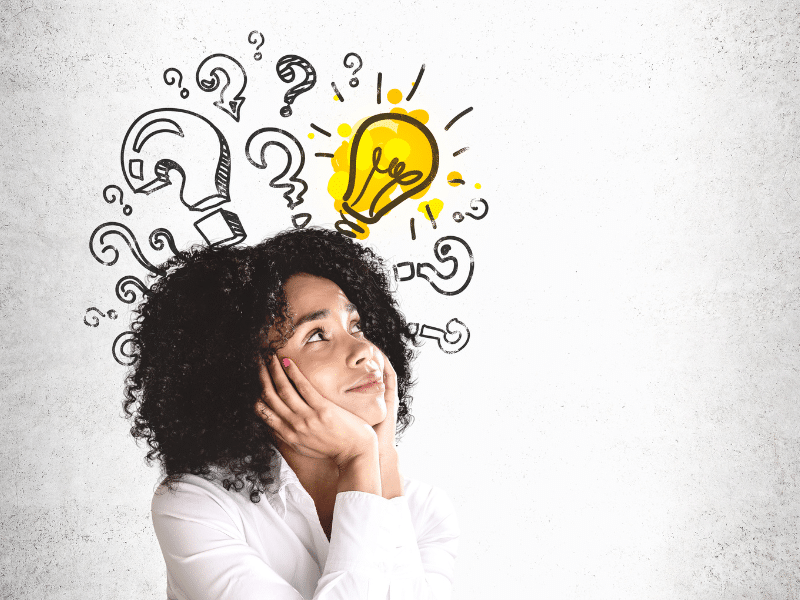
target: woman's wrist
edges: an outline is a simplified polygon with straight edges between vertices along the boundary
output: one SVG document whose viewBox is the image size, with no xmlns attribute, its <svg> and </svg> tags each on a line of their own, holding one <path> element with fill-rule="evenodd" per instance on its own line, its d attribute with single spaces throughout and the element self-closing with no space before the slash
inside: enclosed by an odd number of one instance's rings
<svg viewBox="0 0 800 600">
<path fill-rule="evenodd" d="M 337 463 L 339 471 L 339 478 L 337 492 L 352 491 L 360 491 L 377 495 L 382 495 L 382 487 L 381 466 L 377 442 L 363 448 L 357 453 L 344 459 Z"/>
</svg>

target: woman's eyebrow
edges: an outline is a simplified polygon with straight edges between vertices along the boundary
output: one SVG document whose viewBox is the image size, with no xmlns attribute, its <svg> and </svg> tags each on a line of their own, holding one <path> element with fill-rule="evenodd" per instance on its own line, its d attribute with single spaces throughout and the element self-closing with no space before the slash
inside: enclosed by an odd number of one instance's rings
<svg viewBox="0 0 800 600">
<path fill-rule="evenodd" d="M 307 322 L 322 319 L 330 316 L 331 311 L 327 309 L 322 309 L 303 316 L 293 325 L 296 328 Z M 344 307 L 348 314 L 352 313 L 357 311 L 357 307 L 352 303 L 349 303 Z"/>
</svg>

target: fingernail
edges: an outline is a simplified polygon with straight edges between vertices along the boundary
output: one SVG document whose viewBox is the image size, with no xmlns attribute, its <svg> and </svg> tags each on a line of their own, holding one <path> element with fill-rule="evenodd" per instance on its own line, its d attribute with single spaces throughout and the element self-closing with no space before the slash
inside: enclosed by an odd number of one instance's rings
<svg viewBox="0 0 800 600">
<path fill-rule="evenodd" d="M 291 363 L 290 359 L 286 358 L 283 358 L 282 360 L 282 364 L 284 368 L 288 368 L 289 367 Z"/>
</svg>

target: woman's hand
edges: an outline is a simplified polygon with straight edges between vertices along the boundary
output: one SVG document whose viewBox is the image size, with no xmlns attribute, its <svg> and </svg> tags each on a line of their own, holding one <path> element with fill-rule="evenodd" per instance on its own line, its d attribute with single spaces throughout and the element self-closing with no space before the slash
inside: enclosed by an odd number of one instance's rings
<svg viewBox="0 0 800 600">
<path fill-rule="evenodd" d="M 387 410 L 387 415 L 383 421 L 374 426 L 378 441 L 382 494 L 384 498 L 390 499 L 403 495 L 403 480 L 399 467 L 399 458 L 395 447 L 396 437 L 397 414 L 399 403 L 396 374 L 387 356 L 382 353 L 384 361 L 384 380 L 385 390 L 384 397 Z"/>
<path fill-rule="evenodd" d="M 284 368 L 279 364 L 277 356 L 272 355 L 267 366 L 262 360 L 260 375 L 263 388 L 262 398 L 256 403 L 256 411 L 285 444 L 300 454 L 314 458 L 330 458 L 340 467 L 363 454 L 374 453 L 376 445 L 376 433 L 367 422 L 323 397 L 310 383 L 290 359 L 283 359 Z M 293 382 L 297 390 L 292 387 Z"/>
<path fill-rule="evenodd" d="M 397 414 L 399 402 L 398 398 L 396 373 L 393 368 L 387 356 L 382 352 L 384 366 L 383 371 L 383 377 L 385 388 L 384 398 L 387 410 L 387 415 L 383 421 L 374 426 L 378 439 L 379 453 L 382 457 L 395 453 Z"/>
</svg>

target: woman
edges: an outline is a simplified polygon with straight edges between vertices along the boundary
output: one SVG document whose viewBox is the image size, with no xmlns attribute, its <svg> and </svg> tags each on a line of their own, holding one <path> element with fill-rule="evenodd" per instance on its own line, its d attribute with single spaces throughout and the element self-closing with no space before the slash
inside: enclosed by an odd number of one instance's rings
<svg viewBox="0 0 800 600">
<path fill-rule="evenodd" d="M 167 476 L 155 493 L 152 505 L 153 523 L 167 567 L 167 597 L 179 599 L 271 599 L 450 598 L 459 529 L 450 503 L 439 490 L 401 477 L 394 438 L 410 424 L 410 334 L 392 296 L 383 262 L 370 250 L 333 231 L 309 228 L 281 233 L 253 248 L 195 248 L 167 261 L 168 274 L 156 282 L 140 309 L 133 328 L 139 356 L 127 380 L 125 410 L 133 419 L 132 435 L 149 444 L 148 461 L 159 460 Z"/>
</svg>

